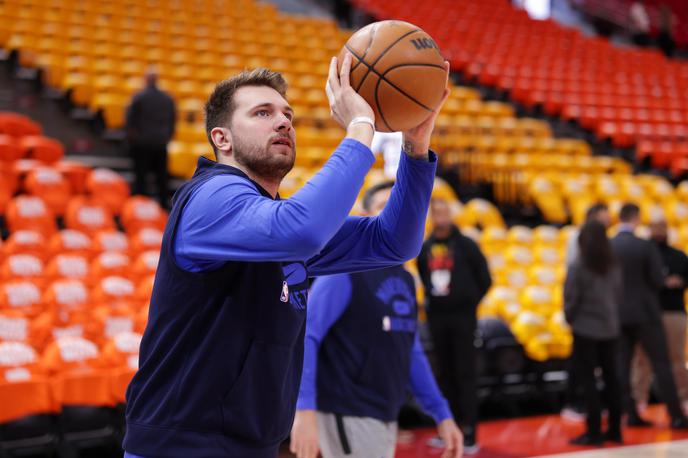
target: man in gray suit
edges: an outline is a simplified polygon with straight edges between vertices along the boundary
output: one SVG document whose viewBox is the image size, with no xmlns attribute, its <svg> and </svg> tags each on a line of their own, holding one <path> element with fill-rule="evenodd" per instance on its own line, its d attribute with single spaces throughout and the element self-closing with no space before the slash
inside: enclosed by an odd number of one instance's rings
<svg viewBox="0 0 688 458">
<path fill-rule="evenodd" d="M 620 225 L 618 235 L 612 239 L 612 249 L 622 271 L 624 291 L 619 309 L 621 326 L 621 384 L 624 403 L 628 413 L 628 426 L 652 426 L 639 416 L 630 389 L 630 373 L 633 354 L 636 343 L 640 343 L 651 361 L 661 394 L 671 416 L 671 428 L 676 429 L 688 429 L 688 420 L 682 411 L 671 369 L 664 330 L 662 324 L 658 293 L 664 282 L 664 278 L 661 259 L 656 247 L 649 242 L 635 236 L 634 231 L 639 222 L 639 207 L 634 204 L 625 204 L 620 211 Z"/>
</svg>

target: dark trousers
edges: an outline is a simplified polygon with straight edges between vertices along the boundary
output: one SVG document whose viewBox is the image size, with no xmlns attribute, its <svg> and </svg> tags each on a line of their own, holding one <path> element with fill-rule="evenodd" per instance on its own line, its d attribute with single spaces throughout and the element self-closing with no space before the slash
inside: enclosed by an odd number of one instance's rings
<svg viewBox="0 0 688 458">
<path fill-rule="evenodd" d="M 599 340 L 583 337 L 579 335 L 574 335 L 573 344 L 573 361 L 576 380 L 582 386 L 585 399 L 585 405 L 587 412 L 587 431 L 590 435 L 597 436 L 601 435 L 601 420 L 602 400 L 598 391 L 595 371 L 598 366 L 602 369 L 602 377 L 604 384 L 603 398 L 609 412 L 608 423 L 608 430 L 614 434 L 620 434 L 621 428 L 621 401 L 622 397 L 619 389 L 620 381 L 618 366 L 618 353 L 619 343 L 618 339 Z"/>
<path fill-rule="evenodd" d="M 428 313 L 428 323 L 431 334 L 439 373 L 439 382 L 443 392 L 449 403 L 457 424 L 463 428 L 466 435 L 475 432 L 478 412 L 476 380 L 477 375 L 476 360 L 477 355 L 474 343 L 477 322 L 475 317 Z"/>
<path fill-rule="evenodd" d="M 167 148 L 166 144 L 130 144 L 130 154 L 134 163 L 135 180 L 133 190 L 134 194 L 139 194 L 156 196 L 161 204 L 164 208 L 168 208 L 168 181 L 167 158 Z M 147 187 L 148 174 L 154 174 L 157 189 L 155 193 L 149 195 Z"/>
<path fill-rule="evenodd" d="M 637 415 L 635 400 L 633 399 L 630 385 L 631 367 L 635 349 L 637 342 L 641 345 L 649 359 L 663 400 L 672 418 L 682 418 L 683 414 L 678 396 L 669 358 L 665 334 L 661 320 L 654 323 L 645 323 L 636 325 L 622 326 L 621 347 L 621 377 L 624 406 L 631 415 Z"/>
</svg>

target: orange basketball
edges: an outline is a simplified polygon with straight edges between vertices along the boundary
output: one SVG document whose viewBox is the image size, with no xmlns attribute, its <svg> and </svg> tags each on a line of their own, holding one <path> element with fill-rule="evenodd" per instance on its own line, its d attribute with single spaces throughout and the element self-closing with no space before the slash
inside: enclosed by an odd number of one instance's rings
<svg viewBox="0 0 688 458">
<path fill-rule="evenodd" d="M 384 132 L 400 131 L 415 127 L 440 107 L 447 77 L 442 56 L 436 43 L 426 32 L 414 25 L 403 21 L 389 20 L 370 24 L 353 34 L 340 53 L 338 60 L 340 69 L 346 50 L 353 55 L 350 79 L 352 87 L 368 102 L 375 112 L 376 130 Z"/>
</svg>

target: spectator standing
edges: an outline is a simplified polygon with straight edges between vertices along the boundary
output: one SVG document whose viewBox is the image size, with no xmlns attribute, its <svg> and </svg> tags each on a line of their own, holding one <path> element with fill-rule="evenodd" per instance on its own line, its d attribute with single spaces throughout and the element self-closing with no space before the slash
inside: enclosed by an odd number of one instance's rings
<svg viewBox="0 0 688 458">
<path fill-rule="evenodd" d="M 618 233 L 612 240 L 613 252 L 621 267 L 624 287 L 622 300 L 620 304 L 621 342 L 621 384 L 624 407 L 628 410 L 628 426 L 650 426 L 651 424 L 640 417 L 631 393 L 630 384 L 631 363 L 636 344 L 640 343 L 652 362 L 653 371 L 656 377 L 661 394 L 671 416 L 671 428 L 676 429 L 688 430 L 688 420 L 682 411 L 670 365 L 665 334 L 662 325 L 659 302 L 659 289 L 665 284 L 660 254 L 655 246 L 650 242 L 636 237 L 633 232 L 639 223 L 639 207 L 634 204 L 625 204 L 620 211 L 620 225 Z"/>
<path fill-rule="evenodd" d="M 650 227 L 652 240 L 659 250 L 665 277 L 664 284 L 659 293 L 659 301 L 662 311 L 662 320 L 666 336 L 673 375 L 684 412 L 688 409 L 688 372 L 686 368 L 686 342 L 687 322 L 684 295 L 688 281 L 688 256 L 681 251 L 670 246 L 667 241 L 667 224 L 663 218 L 652 223 Z M 632 382 L 634 398 L 639 407 L 640 412 L 647 405 L 648 395 L 651 379 L 650 363 L 642 348 L 637 348 L 634 361 Z"/>
<path fill-rule="evenodd" d="M 439 368 L 441 385 L 456 419 L 464 434 L 464 454 L 477 453 L 479 448 L 476 441 L 478 409 L 476 387 L 476 353 L 474 341 L 477 324 L 477 307 L 491 285 L 491 279 L 486 259 L 475 242 L 461 233 L 451 220 L 450 206 L 445 200 L 433 199 L 429 210 L 433 226 L 433 232 L 423 245 L 417 262 L 419 273 L 425 289 L 428 323 Z"/>
<path fill-rule="evenodd" d="M 569 267 L 564 289 L 564 302 L 566 319 L 573 331 L 573 359 L 576 376 L 575 380 L 582 385 L 587 413 L 587 428 L 585 433 L 573 439 L 571 443 L 577 445 L 602 445 L 605 440 L 622 443 L 621 424 L 621 396 L 619 390 L 619 376 L 617 368 L 617 358 L 620 329 L 618 307 L 622 292 L 622 282 L 620 270 L 615 266 L 605 226 L 597 220 L 591 220 L 585 224 L 578 239 L 581 254 Z M 609 411 L 608 428 L 603 436 L 601 429 L 601 416 L 602 404 L 598 390 L 595 372 L 599 362 L 604 382 L 604 397 Z"/>
<path fill-rule="evenodd" d="M 147 194 L 147 180 L 149 173 L 154 175 L 157 188 L 157 196 L 162 206 L 168 209 L 168 190 L 167 145 L 174 135 L 176 119 L 176 106 L 170 95 L 158 88 L 157 83 L 158 76 L 155 70 L 150 68 L 145 75 L 145 88 L 134 96 L 127 110 L 126 119 L 126 132 L 130 154 L 134 163 L 135 179 L 133 190 L 135 194 Z"/>
</svg>

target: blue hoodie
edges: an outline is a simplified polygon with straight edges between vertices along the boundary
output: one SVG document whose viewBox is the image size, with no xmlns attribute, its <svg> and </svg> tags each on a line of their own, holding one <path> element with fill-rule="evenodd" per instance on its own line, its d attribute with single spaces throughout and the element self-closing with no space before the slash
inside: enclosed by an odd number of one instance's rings
<svg viewBox="0 0 688 458">
<path fill-rule="evenodd" d="M 302 367 L 308 277 L 379 268 L 397 264 L 416 256 L 422 243 L 423 230 L 435 172 L 436 156 L 430 152 L 430 161 L 416 160 L 403 155 L 395 188 L 386 209 L 376 218 L 347 217 L 374 159 L 369 149 L 353 139 L 345 139 L 319 173 L 289 200 L 275 199 L 238 169 L 201 158 L 193 178 L 177 192 L 165 232 L 150 306 L 149 319 L 141 345 L 139 368 L 127 391 L 127 430 L 123 445 L 128 454 L 151 457 L 218 457 L 275 458 L 280 443 L 287 437 L 293 420 Z"/>
</svg>

